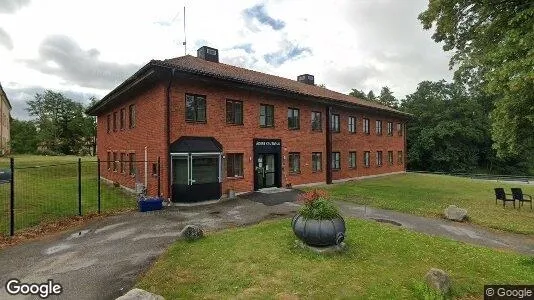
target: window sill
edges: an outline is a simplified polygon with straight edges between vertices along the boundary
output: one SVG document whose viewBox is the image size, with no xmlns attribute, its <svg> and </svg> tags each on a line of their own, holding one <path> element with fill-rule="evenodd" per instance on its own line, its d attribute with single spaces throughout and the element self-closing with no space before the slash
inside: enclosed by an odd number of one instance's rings
<svg viewBox="0 0 534 300">
<path fill-rule="evenodd" d="M 227 180 L 239 180 L 244 179 L 244 176 L 236 176 L 232 177 L 226 177 Z"/>
<path fill-rule="evenodd" d="M 315 129 L 317 130 L 312 129 L 311 132 L 314 133 L 321 133 L 324 131 L 320 130 Z"/>
<path fill-rule="evenodd" d="M 231 126 L 244 126 L 244 124 L 240 123 L 242 124 L 236 123 L 228 123 L 227 121 L 226 125 Z"/>
<path fill-rule="evenodd" d="M 349 169 L 354 170 L 357 168 L 355 167 L 349 167 Z"/>
<path fill-rule="evenodd" d="M 186 120 L 186 123 L 193 124 L 207 124 L 207 121 L 200 121 L 190 120 Z"/>
<path fill-rule="evenodd" d="M 333 172 L 337 172 L 341 170 L 340 168 L 336 169 L 333 168 L 332 170 Z"/>
<path fill-rule="evenodd" d="M 261 126 L 260 124 L 260 128 L 269 128 L 273 129 L 276 127 L 274 126 Z"/>
<path fill-rule="evenodd" d="M 300 176 L 301 174 L 301 172 L 289 172 L 289 176 Z"/>
<path fill-rule="evenodd" d="M 288 130 L 295 131 L 300 130 L 300 128 L 288 128 Z"/>
</svg>

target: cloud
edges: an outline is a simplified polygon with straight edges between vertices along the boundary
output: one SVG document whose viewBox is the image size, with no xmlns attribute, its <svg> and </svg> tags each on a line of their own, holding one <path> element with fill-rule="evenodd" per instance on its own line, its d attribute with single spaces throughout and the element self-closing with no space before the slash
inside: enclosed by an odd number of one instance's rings
<svg viewBox="0 0 534 300">
<path fill-rule="evenodd" d="M 258 28 L 253 24 L 254 20 L 258 21 L 261 24 L 269 26 L 274 30 L 282 30 L 285 26 L 285 22 L 279 19 L 275 19 L 268 15 L 265 8 L 265 4 L 259 4 L 249 8 L 245 9 L 243 12 L 244 17 L 247 24 L 253 31 L 258 31 Z"/>
<path fill-rule="evenodd" d="M 290 42 L 284 39 L 283 44 L 281 49 L 275 52 L 268 53 L 263 56 L 266 62 L 274 66 L 279 66 L 283 64 L 288 61 L 295 59 L 305 54 L 312 54 L 311 48 L 305 47 L 301 47 Z"/>
<path fill-rule="evenodd" d="M 251 54 L 255 52 L 254 51 L 251 43 L 248 43 L 244 44 L 237 45 L 232 49 L 240 49 L 244 50 L 247 54 Z"/>
<path fill-rule="evenodd" d="M 13 13 L 17 11 L 30 3 L 30 0 L 1 0 L 0 3 L 0 13 Z"/>
<path fill-rule="evenodd" d="M 99 58 L 100 52 L 96 49 L 83 50 L 71 37 L 61 35 L 53 35 L 44 39 L 40 45 L 39 50 L 39 59 L 25 60 L 27 66 L 41 72 L 58 76 L 67 82 L 76 84 L 83 87 L 103 89 L 109 89 L 115 87 L 138 70 L 141 66 L 134 64 L 126 64 L 124 65 L 112 62 L 101 61 Z"/>
<path fill-rule="evenodd" d="M 3 46 L 9 50 L 13 50 L 13 44 L 12 40 L 10 36 L 4 29 L 0 28 L 0 46 Z"/>
<path fill-rule="evenodd" d="M 36 86 L 21 86 L 15 85 L 11 87 L 3 87 L 10 102 L 12 106 L 11 117 L 24 120 L 32 119 L 31 118 L 26 110 L 26 101 L 34 99 L 35 95 L 38 93 L 44 93 L 46 89 L 42 87 Z M 75 91 L 69 90 L 54 90 L 55 92 L 59 92 L 68 98 L 88 106 L 89 100 L 92 96 L 98 97 L 96 99 L 100 99 L 97 95 L 90 93 L 83 93 Z"/>
</svg>

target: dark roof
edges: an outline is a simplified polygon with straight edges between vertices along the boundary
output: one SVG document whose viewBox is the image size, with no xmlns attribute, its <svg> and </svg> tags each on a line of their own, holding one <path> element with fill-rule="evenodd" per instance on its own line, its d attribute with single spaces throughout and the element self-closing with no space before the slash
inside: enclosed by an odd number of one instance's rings
<svg viewBox="0 0 534 300">
<path fill-rule="evenodd" d="M 7 103 L 10 109 L 12 109 L 12 107 L 8 98 L 5 92 L 2 87 L 1 82 L 0 84 L 0 94 L 3 95 L 6 100 Z"/>
<path fill-rule="evenodd" d="M 406 116 L 410 116 L 410 114 L 370 101 L 364 100 L 320 87 L 299 82 L 294 80 L 221 63 L 207 61 L 190 55 L 164 60 L 153 60 L 96 104 L 92 107 L 88 109 L 88 113 L 96 113 L 116 92 L 120 92 L 121 88 L 128 82 L 135 80 L 140 73 L 151 66 L 163 67 L 179 71 L 231 81 L 238 82 L 249 85 L 256 86 L 309 97 L 319 100 L 333 101 L 337 102 L 386 111 L 396 114 Z"/>
<path fill-rule="evenodd" d="M 222 152 L 222 145 L 215 139 L 211 137 L 196 137 L 184 136 L 173 142 L 170 146 L 170 153 L 178 153 L 201 152 Z"/>
</svg>

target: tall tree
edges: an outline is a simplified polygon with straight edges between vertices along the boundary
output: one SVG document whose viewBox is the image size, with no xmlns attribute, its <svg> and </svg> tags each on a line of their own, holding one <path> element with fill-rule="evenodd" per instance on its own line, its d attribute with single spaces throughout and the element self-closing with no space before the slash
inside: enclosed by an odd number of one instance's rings
<svg viewBox="0 0 534 300">
<path fill-rule="evenodd" d="M 37 134 L 37 129 L 33 121 L 29 121 L 13 119 L 12 118 L 10 128 L 11 142 L 11 149 L 13 153 L 22 154 L 31 154 L 37 152 L 38 139 Z"/>
<path fill-rule="evenodd" d="M 398 108 L 398 103 L 397 99 L 393 96 L 393 92 L 386 86 L 381 89 L 381 90 L 380 94 L 378 98 L 378 102 L 384 105 L 394 108 Z"/>
<path fill-rule="evenodd" d="M 455 78 L 467 84 L 472 88 L 480 88 L 486 95 L 488 99 L 494 99 L 494 108 L 491 114 L 493 145 L 500 157 L 514 157 L 522 154 L 527 155 L 534 150 L 534 78 L 534 2 L 527 0 L 489 1 L 467 0 L 452 0 L 448 1 L 430 0 L 427 9 L 418 16 L 425 29 L 436 28 L 432 38 L 437 42 L 444 42 L 444 51 L 454 51 L 449 65 L 457 67 Z"/>
<path fill-rule="evenodd" d="M 356 89 L 352 89 L 352 90 L 349 94 L 349 95 L 357 98 L 366 100 L 367 99 L 367 95 L 361 90 Z"/>
<path fill-rule="evenodd" d="M 373 91 L 371 90 L 370 90 L 367 95 L 366 99 L 372 101 L 376 101 L 376 97 Z"/>
</svg>

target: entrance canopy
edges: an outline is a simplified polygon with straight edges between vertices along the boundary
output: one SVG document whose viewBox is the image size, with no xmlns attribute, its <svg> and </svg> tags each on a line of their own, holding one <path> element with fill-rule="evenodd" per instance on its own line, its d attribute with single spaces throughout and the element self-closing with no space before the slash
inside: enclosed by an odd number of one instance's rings
<svg viewBox="0 0 534 300">
<path fill-rule="evenodd" d="M 173 142 L 170 146 L 170 153 L 187 153 L 210 152 L 222 152 L 222 145 L 215 139 L 211 137 L 198 137 L 184 136 Z"/>
</svg>

